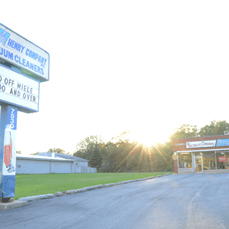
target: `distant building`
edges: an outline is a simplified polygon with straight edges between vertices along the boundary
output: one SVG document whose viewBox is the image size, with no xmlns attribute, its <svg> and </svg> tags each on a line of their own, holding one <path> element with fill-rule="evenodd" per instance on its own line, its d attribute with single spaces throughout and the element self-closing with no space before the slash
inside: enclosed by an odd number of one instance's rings
<svg viewBox="0 0 229 229">
<path fill-rule="evenodd" d="M 173 149 L 174 153 L 173 157 L 174 161 L 174 172 L 177 173 L 197 173 L 195 172 L 204 173 L 216 173 L 229 172 L 229 135 L 215 135 L 213 136 L 209 136 L 189 138 L 174 139 Z"/>
<path fill-rule="evenodd" d="M 64 154 L 44 152 L 45 153 L 40 153 L 36 155 L 28 155 L 17 154 L 16 157 L 16 173 L 19 174 L 35 174 L 56 173 L 96 173 L 98 169 L 94 168 L 88 167 L 88 160 L 73 156 Z"/>
</svg>

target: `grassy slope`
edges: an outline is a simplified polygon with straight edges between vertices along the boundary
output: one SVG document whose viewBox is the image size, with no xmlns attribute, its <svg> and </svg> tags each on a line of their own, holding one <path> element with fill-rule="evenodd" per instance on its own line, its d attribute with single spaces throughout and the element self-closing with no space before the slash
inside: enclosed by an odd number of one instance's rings
<svg viewBox="0 0 229 229">
<path fill-rule="evenodd" d="M 20 175 L 16 175 L 16 180 L 15 197 L 14 199 L 16 200 L 22 197 L 38 195 L 51 193 L 55 194 L 55 192 L 59 191 L 64 192 L 67 190 L 77 189 L 81 188 L 100 184 L 113 183 L 120 182 L 120 181 L 136 179 L 159 175 L 163 174 L 165 173 L 102 173 L 84 174 L 42 174 Z"/>
</svg>

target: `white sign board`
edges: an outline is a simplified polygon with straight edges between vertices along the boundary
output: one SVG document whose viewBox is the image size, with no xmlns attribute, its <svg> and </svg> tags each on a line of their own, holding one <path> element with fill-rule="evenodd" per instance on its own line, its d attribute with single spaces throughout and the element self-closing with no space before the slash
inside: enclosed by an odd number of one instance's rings
<svg viewBox="0 0 229 229">
<path fill-rule="evenodd" d="M 210 147 L 215 147 L 216 143 L 216 140 L 211 140 L 207 141 L 200 141 L 190 142 L 186 142 L 186 148 L 195 148 Z"/>
<path fill-rule="evenodd" d="M 44 50 L 34 44 L 6 27 L 0 23 L 0 59 L 2 59 L 13 66 L 20 67 L 18 68 L 27 70 L 32 74 L 25 73 L 33 78 L 37 79 L 42 82 L 43 81 L 49 81 L 49 60 L 50 58 L 48 53 Z"/>
<path fill-rule="evenodd" d="M 37 112 L 39 109 L 39 101 L 40 83 L 39 81 L 29 78 L 11 70 L 0 65 L 0 101 L 4 103 L 11 104 L 17 106 L 19 110 L 29 113 L 30 112 Z"/>
</svg>

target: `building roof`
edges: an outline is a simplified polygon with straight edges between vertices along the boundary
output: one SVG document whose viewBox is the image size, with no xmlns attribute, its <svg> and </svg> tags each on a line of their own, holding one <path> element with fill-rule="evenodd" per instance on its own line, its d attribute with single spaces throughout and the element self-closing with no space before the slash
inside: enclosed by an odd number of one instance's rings
<svg viewBox="0 0 229 229">
<path fill-rule="evenodd" d="M 40 156 L 48 157 L 57 158 L 69 159 L 70 160 L 82 162 L 86 162 L 90 161 L 82 158 L 81 158 L 66 154 L 57 153 L 47 152 L 43 152 L 39 153 L 36 155 Z"/>
<path fill-rule="evenodd" d="M 202 138 L 215 137 L 221 137 L 225 138 L 223 137 L 227 136 L 228 139 L 229 137 L 229 135 L 206 135 L 207 136 L 203 136 L 189 137 L 179 138 L 175 138 L 172 140 L 179 139 L 192 139 L 195 138 L 193 139 L 198 138 Z"/>
<path fill-rule="evenodd" d="M 74 162 L 74 160 L 61 158 L 48 157 L 44 156 L 32 155 L 26 155 L 16 154 L 16 159 L 32 160 L 45 161 L 54 161 L 58 162 L 56 161 L 61 162 Z"/>
</svg>

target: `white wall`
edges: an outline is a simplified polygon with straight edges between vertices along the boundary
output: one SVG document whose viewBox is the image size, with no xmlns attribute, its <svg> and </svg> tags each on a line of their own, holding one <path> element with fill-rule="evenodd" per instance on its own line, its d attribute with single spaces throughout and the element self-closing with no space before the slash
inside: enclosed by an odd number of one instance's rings
<svg viewBox="0 0 229 229">
<path fill-rule="evenodd" d="M 81 172 L 81 167 L 79 166 L 75 166 L 74 173 L 81 173 L 82 171 Z"/>
<path fill-rule="evenodd" d="M 77 161 L 78 165 L 78 166 L 83 167 L 88 167 L 88 162 L 81 162 Z"/>
<path fill-rule="evenodd" d="M 72 173 L 72 164 L 74 163 L 70 162 L 58 162 L 52 161 L 51 164 L 51 169 L 50 173 Z"/>
<path fill-rule="evenodd" d="M 35 174 L 56 173 L 95 173 L 97 172 L 96 168 L 94 168 L 88 167 L 88 162 L 73 162 L 69 161 L 69 162 L 41 160 L 29 160 L 17 158 L 16 163 L 16 173 L 19 174 Z"/>
<path fill-rule="evenodd" d="M 50 161 L 45 161 L 27 160 L 18 160 L 17 158 L 16 165 L 16 173 L 19 174 L 37 174 L 37 173 L 41 174 L 46 173 L 50 173 Z"/>
</svg>

